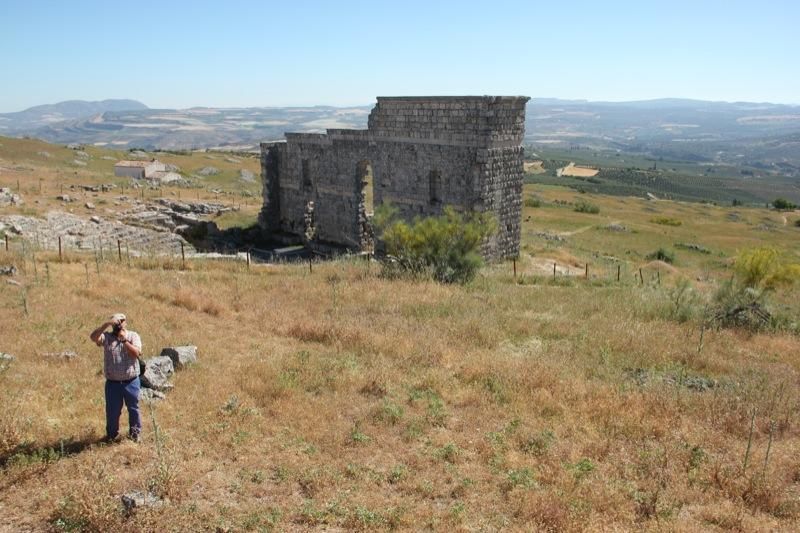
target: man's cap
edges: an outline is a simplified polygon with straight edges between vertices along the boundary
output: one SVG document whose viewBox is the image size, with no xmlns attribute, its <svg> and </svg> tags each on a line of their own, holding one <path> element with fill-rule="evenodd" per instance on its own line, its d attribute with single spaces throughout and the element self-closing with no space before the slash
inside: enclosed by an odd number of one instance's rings
<svg viewBox="0 0 800 533">
<path fill-rule="evenodd" d="M 122 313 L 114 313 L 109 319 L 113 322 L 118 322 L 125 321 L 126 319 L 126 315 Z"/>
</svg>

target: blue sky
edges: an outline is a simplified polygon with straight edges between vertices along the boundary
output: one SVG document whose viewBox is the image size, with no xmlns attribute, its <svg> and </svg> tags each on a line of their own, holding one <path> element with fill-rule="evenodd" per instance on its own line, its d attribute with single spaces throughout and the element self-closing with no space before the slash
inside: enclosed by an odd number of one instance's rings
<svg viewBox="0 0 800 533">
<path fill-rule="evenodd" d="M 329 1 L 140 1 L 136 2 L 1 0 L 0 15 L 0 112 L 16 111 L 34 105 L 72 99 L 134 98 L 152 107 L 331 105 L 369 105 L 377 95 L 519 94 L 532 96 L 615 101 L 667 97 L 800 103 L 800 2 L 795 0 L 729 1 L 706 0 L 568 1 L 417 1 L 389 2 Z"/>
</svg>

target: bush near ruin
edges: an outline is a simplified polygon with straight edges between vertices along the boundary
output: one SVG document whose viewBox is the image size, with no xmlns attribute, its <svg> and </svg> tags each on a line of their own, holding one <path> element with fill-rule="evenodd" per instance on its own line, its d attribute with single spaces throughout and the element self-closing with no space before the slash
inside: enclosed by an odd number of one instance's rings
<svg viewBox="0 0 800 533">
<path fill-rule="evenodd" d="M 466 283 L 472 280 L 483 263 L 480 253 L 480 246 L 496 231 L 496 224 L 490 215 L 483 213 L 460 214 L 450 207 L 445 208 L 443 216 L 418 218 L 411 222 L 398 219 L 398 212 L 392 205 L 385 205 L 377 210 L 374 221 L 389 257 L 384 262 L 384 272 L 390 277 L 404 276 L 427 277 L 443 283 Z"/>
</svg>

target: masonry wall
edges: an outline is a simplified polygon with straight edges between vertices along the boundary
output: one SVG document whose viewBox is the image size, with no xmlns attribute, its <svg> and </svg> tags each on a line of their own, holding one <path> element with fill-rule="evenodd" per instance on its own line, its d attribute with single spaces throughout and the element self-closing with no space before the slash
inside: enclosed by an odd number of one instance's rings
<svg viewBox="0 0 800 533">
<path fill-rule="evenodd" d="M 405 218 L 440 214 L 447 204 L 461 210 L 491 211 L 498 220 L 498 233 L 483 249 L 487 257 L 517 256 L 519 249 L 523 163 L 522 143 L 526 97 L 402 97 L 380 99 L 370 115 L 368 130 L 328 130 L 326 134 L 287 134 L 285 143 L 262 143 L 262 171 L 264 203 L 260 217 L 261 227 L 275 236 L 304 239 L 312 225 L 314 242 L 335 244 L 356 250 L 364 248 L 368 223 L 363 202 L 363 169 L 367 163 L 372 167 L 374 206 L 391 201 Z"/>
</svg>

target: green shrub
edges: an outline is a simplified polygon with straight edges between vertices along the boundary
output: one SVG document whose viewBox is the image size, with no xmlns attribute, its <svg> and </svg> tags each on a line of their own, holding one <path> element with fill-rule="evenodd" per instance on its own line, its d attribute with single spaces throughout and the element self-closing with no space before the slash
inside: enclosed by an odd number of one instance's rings
<svg viewBox="0 0 800 533">
<path fill-rule="evenodd" d="M 798 227 L 800 227 L 800 219 L 799 217 L 796 221 L 795 219 L 794 225 Z"/>
<path fill-rule="evenodd" d="M 406 276 L 419 277 L 429 277 L 442 283 L 467 283 L 473 278 L 483 263 L 479 247 L 496 231 L 496 225 L 491 215 L 484 213 L 461 214 L 449 207 L 445 208 L 443 215 L 437 217 L 417 218 L 411 223 L 399 219 L 397 210 L 388 204 L 377 208 L 373 221 L 388 256 L 383 260 L 384 273 L 390 277 Z"/>
<path fill-rule="evenodd" d="M 772 202 L 772 206 L 776 209 L 781 210 L 792 210 L 797 208 L 797 205 L 783 198 L 777 198 Z"/>
<path fill-rule="evenodd" d="M 584 201 L 580 201 L 575 204 L 574 211 L 583 213 L 596 214 L 600 213 L 600 209 L 597 205 Z"/>
<path fill-rule="evenodd" d="M 542 206 L 542 202 L 539 198 L 532 196 L 530 196 L 524 199 L 524 206 L 527 207 L 534 208 L 538 208 Z"/>
<path fill-rule="evenodd" d="M 674 218 L 666 217 L 655 217 L 650 219 L 651 222 L 656 224 L 676 227 L 682 225 L 682 221 Z"/>
<path fill-rule="evenodd" d="M 735 327 L 753 330 L 763 329 L 768 327 L 779 328 L 784 320 L 771 314 L 767 295 L 778 287 L 791 285 L 800 282 L 800 264 L 793 264 L 785 262 L 777 250 L 768 246 L 744 251 L 739 254 L 734 265 L 734 278 L 722 285 L 715 295 L 712 321 L 726 327 Z"/>
<path fill-rule="evenodd" d="M 774 289 L 782 285 L 790 285 L 800 280 L 800 265 L 782 262 L 779 251 L 770 247 L 762 247 L 754 249 L 746 250 L 740 253 L 735 262 L 734 269 L 736 277 L 740 284 L 747 288 L 757 289 L 761 291 Z"/>
<path fill-rule="evenodd" d="M 660 248 L 652 253 L 646 255 L 646 258 L 650 260 L 657 260 L 662 261 L 666 263 L 673 264 L 675 261 L 675 256 L 673 251 L 664 248 Z"/>
</svg>

